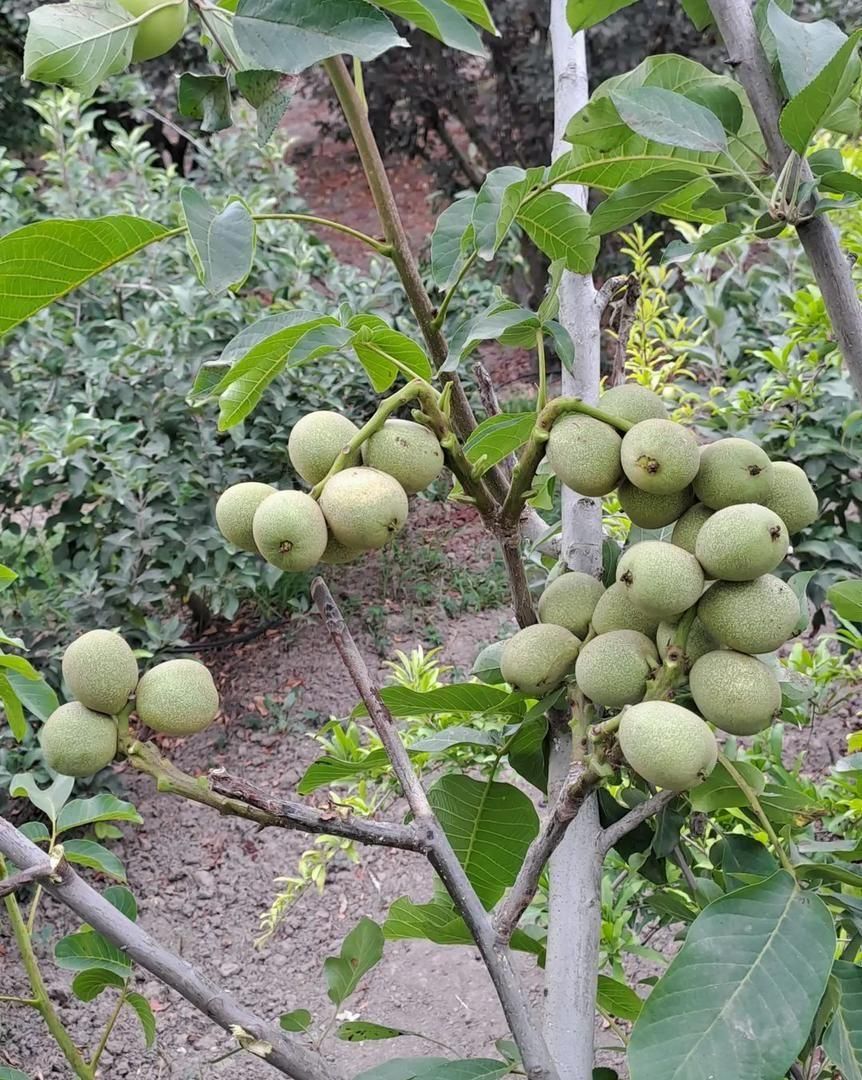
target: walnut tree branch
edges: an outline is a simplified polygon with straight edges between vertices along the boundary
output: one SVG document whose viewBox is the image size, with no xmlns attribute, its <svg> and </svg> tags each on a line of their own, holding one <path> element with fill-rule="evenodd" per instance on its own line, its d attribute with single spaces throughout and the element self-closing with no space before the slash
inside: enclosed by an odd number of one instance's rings
<svg viewBox="0 0 862 1080">
<path fill-rule="evenodd" d="M 530 1080 L 556 1080 L 556 1071 L 550 1059 L 525 991 L 513 966 L 509 952 L 496 933 L 490 919 L 434 813 L 419 777 L 415 771 L 392 716 L 375 684 L 338 607 L 323 579 L 318 577 L 312 582 L 312 596 L 332 640 L 364 704 L 392 765 L 414 819 L 415 827 L 426 843 L 428 859 L 442 880 L 456 908 L 473 936 L 493 983 Z"/>
<path fill-rule="evenodd" d="M 55 871 L 53 864 L 43 856 L 41 862 L 21 871 L 14 875 L 0 880 L 0 898 L 13 894 L 19 889 L 35 881 L 41 881 L 50 877 Z"/>
<path fill-rule="evenodd" d="M 131 959 L 181 995 L 200 1011 L 231 1034 L 244 1042 L 246 1034 L 259 1044 L 261 1059 L 294 1080 L 334 1080 L 334 1075 L 318 1054 L 303 1047 L 275 1025 L 245 1008 L 222 988 L 213 983 L 188 963 L 161 945 L 139 925 L 128 918 L 75 873 L 67 863 L 61 861 L 56 871 L 57 880 L 43 881 L 43 890 L 73 911 L 92 928 L 121 950 Z M 5 819 L 0 816 L 0 852 L 22 870 L 44 866 L 46 854 Z"/>
<path fill-rule="evenodd" d="M 769 161 L 775 176 L 779 176 L 791 152 L 781 134 L 779 125 L 782 103 L 768 60 L 759 39 L 749 0 L 709 0 L 709 6 L 728 51 L 731 63 L 746 93 L 766 144 Z M 857 393 L 862 398 L 862 307 L 847 254 L 841 250 L 837 233 L 824 214 L 796 224 L 796 229 L 822 296 L 835 335 Z M 813 179 L 807 161 L 800 161 L 800 178 L 803 182 Z"/>
<path fill-rule="evenodd" d="M 127 753 L 131 765 L 155 778 L 159 792 L 174 794 L 214 809 L 223 815 L 240 817 L 266 827 L 274 827 L 316 834 L 333 835 L 370 845 L 390 847 L 414 851 L 425 851 L 424 844 L 414 828 L 396 823 L 369 821 L 343 815 L 338 809 L 322 810 L 265 793 L 247 781 L 232 776 L 221 769 L 211 770 L 208 779 L 189 775 L 161 756 L 152 743 L 138 743 L 131 744 Z"/>
<path fill-rule="evenodd" d="M 646 799 L 631 810 L 616 822 L 606 827 L 597 838 L 597 849 L 600 857 L 604 857 L 621 839 L 651 817 L 658 814 L 676 798 L 678 793 L 673 791 L 664 790 Z"/>
</svg>

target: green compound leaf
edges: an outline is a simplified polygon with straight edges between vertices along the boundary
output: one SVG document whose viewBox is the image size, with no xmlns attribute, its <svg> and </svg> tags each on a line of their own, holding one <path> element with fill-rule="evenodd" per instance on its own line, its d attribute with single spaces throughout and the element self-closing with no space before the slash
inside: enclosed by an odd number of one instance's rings
<svg viewBox="0 0 862 1080">
<path fill-rule="evenodd" d="M 646 1001 L 632 1032 L 628 1057 L 632 1080 L 690 1080 L 695 1073 L 718 1080 L 759 1080 L 783 1076 L 803 1046 L 829 978 L 836 940 L 832 918 L 824 903 L 813 893 L 803 889 L 784 871 L 718 899 L 701 912 L 688 931 L 685 943 Z"/>
<path fill-rule="evenodd" d="M 24 226 L 0 238 L 0 337 L 44 307 L 67 294 L 90 279 L 171 233 L 161 224 L 126 214 L 86 220 L 59 219 L 39 222 Z"/>
<path fill-rule="evenodd" d="M 90 96 L 107 76 L 121 72 L 129 66 L 136 33 L 135 19 L 115 0 L 97 0 L 97 2 L 76 2 L 60 5 L 47 4 L 29 13 L 30 21 L 24 47 L 24 77 L 40 82 L 58 84 L 80 92 L 83 96 Z"/>
</svg>

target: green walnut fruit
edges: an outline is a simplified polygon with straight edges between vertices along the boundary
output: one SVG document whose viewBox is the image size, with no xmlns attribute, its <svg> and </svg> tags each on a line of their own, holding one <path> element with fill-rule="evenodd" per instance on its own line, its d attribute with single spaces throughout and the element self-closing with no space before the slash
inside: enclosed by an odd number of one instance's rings
<svg viewBox="0 0 862 1080">
<path fill-rule="evenodd" d="M 327 547 L 328 537 L 326 521 L 319 505 L 308 494 L 298 491 L 279 491 L 269 496 L 261 502 L 253 517 L 253 536 L 256 547 L 267 562 L 283 571 L 301 572 L 309 569 L 319 562 Z"/>
<path fill-rule="evenodd" d="M 739 736 L 752 735 L 766 728 L 780 716 L 781 702 L 781 688 L 773 672 L 756 657 L 733 651 L 711 651 L 700 657 L 693 666 L 689 676 L 689 687 L 696 706 L 703 717 L 725 732 Z"/>
<path fill-rule="evenodd" d="M 583 646 L 577 658 L 575 672 L 577 686 L 587 698 L 596 704 L 615 709 L 641 701 L 646 691 L 647 680 L 659 663 L 656 647 L 646 635 L 630 630 L 618 630 L 595 637 Z"/>
<path fill-rule="evenodd" d="M 702 569 L 696 558 L 682 548 L 658 541 L 643 541 L 626 550 L 618 562 L 616 579 L 626 587 L 631 601 L 635 606 L 660 620 L 671 620 L 696 603 L 703 590 L 704 578 Z"/>
<path fill-rule="evenodd" d="M 116 755 L 118 739 L 116 724 L 112 717 L 88 708 L 77 700 L 62 705 L 50 715 L 41 730 L 39 738 L 46 764 L 56 772 L 71 777 L 85 777 L 93 775 L 110 763 Z"/>
<path fill-rule="evenodd" d="M 244 551 L 258 553 L 254 540 L 252 526 L 254 515 L 262 501 L 277 490 L 270 485 L 256 482 L 243 482 L 231 486 L 222 493 L 216 504 L 215 511 L 216 523 L 221 533 L 230 543 Z"/>
<path fill-rule="evenodd" d="M 594 418 L 579 414 L 569 414 L 558 420 L 552 427 L 546 449 L 547 460 L 554 472 L 565 485 L 579 494 L 590 497 L 606 495 L 616 487 L 621 476 L 620 451 L 622 440 L 614 428 Z"/>
<path fill-rule="evenodd" d="M 217 716 L 219 709 L 219 695 L 209 670 L 202 664 L 194 660 L 184 658 L 163 662 L 150 669 L 141 679 L 136 692 L 136 710 L 139 720 L 155 731 L 174 736 L 186 736 L 205 729 Z"/>
<path fill-rule="evenodd" d="M 695 554 L 697 536 L 705 522 L 711 517 L 714 511 L 700 503 L 696 503 L 677 520 L 671 535 L 671 543 L 682 548 L 691 554 Z"/>
<path fill-rule="evenodd" d="M 634 605 L 631 600 L 627 586 L 621 583 L 613 583 L 602 595 L 598 601 L 592 617 L 592 627 L 596 634 L 605 634 L 617 630 L 632 630 L 640 632 L 649 638 L 654 638 L 660 621 L 658 617 L 649 614 Z"/>
<path fill-rule="evenodd" d="M 543 592 L 538 603 L 538 614 L 541 622 L 563 626 L 581 640 L 586 636 L 594 612 L 599 599 L 605 591 L 602 583 L 590 575 L 582 572 L 568 572 L 555 579 Z"/>
<path fill-rule="evenodd" d="M 669 494 L 659 494 L 643 491 L 626 479 L 621 482 L 618 489 L 618 496 L 621 508 L 634 524 L 645 529 L 656 529 L 664 527 L 676 521 L 691 505 L 694 500 L 693 492 L 690 486 Z"/>
<path fill-rule="evenodd" d="M 600 399 L 599 408 L 610 416 L 629 421 L 634 424 L 649 419 L 667 419 L 667 410 L 661 397 L 648 388 L 635 383 L 626 383 L 607 389 Z"/>
<path fill-rule="evenodd" d="M 500 656 L 500 670 L 505 681 L 523 693 L 540 698 L 559 687 L 574 666 L 580 646 L 580 640 L 565 628 L 551 624 L 536 624 L 522 629 L 505 643 Z"/>
<path fill-rule="evenodd" d="M 709 776 L 716 764 L 718 749 L 715 737 L 705 721 L 690 710 L 669 702 L 657 700 L 635 704 L 625 709 L 621 715 L 618 733 L 620 749 L 629 766 L 646 781 L 658 787 L 676 791 L 684 791 L 699 785 Z"/>
<path fill-rule="evenodd" d="M 403 487 L 389 474 L 367 467 L 354 467 L 336 473 L 326 484 L 320 497 L 320 505 L 332 535 L 347 548 L 371 550 L 383 547 L 405 524 L 408 513 L 408 499 Z"/>
<path fill-rule="evenodd" d="M 320 410 L 306 414 L 295 424 L 288 437 L 288 457 L 294 469 L 306 483 L 313 486 L 321 482 L 328 473 L 339 454 L 360 431 L 349 418 L 340 413 Z M 360 452 L 358 448 L 349 455 L 347 466 L 355 466 L 360 464 Z"/>
<path fill-rule="evenodd" d="M 131 58 L 133 62 L 140 62 L 152 59 L 162 55 L 174 47 L 183 35 L 188 17 L 188 7 L 187 0 L 181 2 L 153 13 L 137 25 Z M 119 0 L 122 7 L 132 15 L 140 17 L 166 1 L 164 0 Z"/>
<path fill-rule="evenodd" d="M 774 570 L 784 560 L 789 544 L 788 533 L 783 521 L 777 514 L 763 506 L 751 503 L 733 505 L 717 511 L 702 527 L 697 537 L 695 554 L 707 575 L 712 578 L 730 581 L 748 581 Z"/>
<path fill-rule="evenodd" d="M 117 714 L 125 705 L 138 681 L 138 665 L 131 648 L 121 636 L 108 630 L 98 629 L 86 633 L 75 640 L 65 650 L 62 660 L 63 677 L 72 697 L 89 709 L 106 714 Z"/>
<path fill-rule="evenodd" d="M 784 521 L 788 534 L 793 535 L 816 521 L 818 514 L 818 502 L 816 494 L 805 473 L 799 466 L 789 462 L 774 462 L 772 466 L 773 483 L 768 496 L 762 502 Z"/>
<path fill-rule="evenodd" d="M 497 641 L 491 643 L 483 648 L 476 657 L 471 669 L 471 674 L 487 685 L 498 685 L 506 681 L 503 677 L 500 669 L 505 641 Z"/>
<path fill-rule="evenodd" d="M 622 467 L 629 481 L 641 490 L 658 495 L 669 495 L 687 488 L 697 473 L 700 461 L 698 446 L 691 431 L 667 419 L 650 419 L 638 423 L 626 433 L 622 441 L 621 454 Z"/>
<path fill-rule="evenodd" d="M 718 581 L 708 589 L 699 602 L 697 614 L 707 631 L 724 646 L 749 654 L 762 654 L 774 651 L 796 634 L 800 616 L 800 604 L 791 588 L 775 576 L 767 574 L 751 581 L 741 582 Z"/>
<path fill-rule="evenodd" d="M 408 494 L 414 494 L 425 489 L 438 477 L 444 466 L 444 454 L 436 437 L 427 427 L 409 420 L 391 419 L 386 421 L 381 429 L 372 435 L 362 447 L 362 459 L 364 464 L 388 474 L 397 480 Z"/>
<path fill-rule="evenodd" d="M 343 565 L 355 561 L 368 552 L 363 549 L 349 548 L 342 544 L 334 537 L 330 535 L 325 549 L 319 561 L 327 565 Z"/>
<path fill-rule="evenodd" d="M 719 644 L 707 631 L 696 616 L 689 629 L 684 650 L 685 668 L 690 668 L 701 656 L 718 648 Z M 677 629 L 676 624 L 668 621 L 664 621 L 659 624 L 656 634 L 656 642 L 660 658 L 664 661 L 667 657 L 668 651 Z"/>
<path fill-rule="evenodd" d="M 693 485 L 696 496 L 702 503 L 715 510 L 742 503 L 764 503 L 768 497 L 773 483 L 773 466 L 765 452 L 757 445 L 741 438 L 725 438 L 702 447 L 700 454 L 700 465 Z"/>
</svg>

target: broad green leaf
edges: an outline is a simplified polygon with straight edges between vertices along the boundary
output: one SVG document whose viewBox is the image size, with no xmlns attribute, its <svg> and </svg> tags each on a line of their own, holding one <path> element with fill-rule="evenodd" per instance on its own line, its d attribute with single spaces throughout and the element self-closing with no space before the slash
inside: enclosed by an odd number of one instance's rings
<svg viewBox="0 0 862 1080">
<path fill-rule="evenodd" d="M 436 1066 L 421 1074 L 424 1080 L 498 1080 L 510 1071 L 510 1067 L 508 1063 L 492 1059 L 473 1059 L 451 1060 Z"/>
<path fill-rule="evenodd" d="M 297 74 L 324 59 L 347 53 L 364 62 L 371 61 L 391 47 L 406 45 L 386 16 L 364 0 L 238 0 L 233 26 L 238 46 L 254 67 L 291 74 Z"/>
<path fill-rule="evenodd" d="M 189 250 L 201 281 L 212 295 L 228 290 L 235 291 L 242 286 L 251 270 L 255 245 L 255 224 L 245 203 L 237 199 L 231 199 L 221 211 L 217 211 L 190 185 L 182 190 L 180 197 L 182 217 L 188 229 Z"/>
<path fill-rule="evenodd" d="M 782 76 L 790 98 L 794 97 L 818 75 L 847 41 L 847 37 L 836 24 L 827 19 L 806 23 L 793 18 L 771 0 L 767 9 L 767 23 L 774 37 Z"/>
<path fill-rule="evenodd" d="M 818 179 L 818 190 L 837 194 L 862 196 L 862 177 L 840 170 L 824 172 Z"/>
<path fill-rule="evenodd" d="M 50 832 L 47 827 L 42 821 L 32 820 L 23 823 L 19 828 L 19 831 L 34 843 L 46 841 L 50 839 Z"/>
<path fill-rule="evenodd" d="M 58 84 L 80 92 L 85 97 L 90 96 L 107 76 L 123 71 L 129 66 L 136 32 L 136 20 L 115 0 L 97 0 L 97 2 L 75 2 L 61 5 L 45 4 L 29 13 L 29 26 L 24 45 L 24 77 L 41 82 Z"/>
<path fill-rule="evenodd" d="M 464 775 L 449 775 L 441 777 L 429 790 L 428 798 L 457 856 L 483 904 L 490 909 L 513 883 L 531 842 L 538 832 L 539 822 L 532 802 L 523 792 L 511 785 L 494 781 L 489 783 Z"/>
<path fill-rule="evenodd" d="M 33 681 L 39 678 L 38 673 L 31 663 L 26 658 L 19 656 L 5 654 L 0 650 L 0 669 L 6 669 L 6 674 L 17 674 L 27 681 Z"/>
<path fill-rule="evenodd" d="M 836 583 L 827 590 L 827 599 L 835 611 L 840 617 L 852 622 L 862 622 L 862 579 L 854 579 Z"/>
<path fill-rule="evenodd" d="M 356 332 L 351 342 L 351 346 L 368 374 L 374 388 L 379 393 L 386 391 L 396 380 L 399 374 L 407 380 L 417 377 L 429 380 L 433 377 L 433 368 L 427 355 L 421 346 L 403 333 L 393 329 L 379 316 L 364 314 L 351 319 L 347 327 Z"/>
<path fill-rule="evenodd" d="M 409 747 L 410 753 L 436 753 L 444 751 L 454 746 L 469 745 L 492 747 L 499 747 L 500 737 L 497 733 L 460 725 L 452 725 L 415 741 Z"/>
<path fill-rule="evenodd" d="M 539 319 L 533 312 L 507 303 L 477 316 L 461 325 L 451 339 L 449 354 L 440 371 L 456 370 L 460 362 L 467 356 L 483 341 L 496 340 L 512 346 L 534 343 L 536 332 L 541 326 Z"/>
<path fill-rule="evenodd" d="M 814 893 L 803 891 L 790 875 L 782 871 L 761 882 L 729 894 L 710 904 L 691 925 L 682 949 L 651 992 L 634 1027 L 627 1052 L 632 1080 L 690 1080 L 694 1073 L 718 1080 L 762 1080 L 784 1076 L 804 1043 L 829 978 L 836 939 L 834 926 L 827 907 Z"/>
<path fill-rule="evenodd" d="M 263 317 L 243 329 L 228 342 L 220 355 L 219 360 L 213 363 L 213 368 L 217 364 L 222 366 L 224 373 L 214 385 L 209 377 L 207 381 L 206 391 L 208 395 L 217 394 L 234 380 L 229 376 L 225 377 L 232 365 L 243 359 L 254 346 L 268 339 L 277 332 L 314 322 L 321 318 L 317 313 L 306 309 L 294 309 Z M 196 385 L 193 393 L 196 397 L 199 391 Z"/>
<path fill-rule="evenodd" d="M 700 174 L 690 170 L 662 169 L 625 184 L 615 191 L 593 211 L 590 223 L 590 233 L 596 236 L 615 231 L 636 220 L 642 215 L 693 184 L 698 185 L 701 194 L 712 184 Z"/>
<path fill-rule="evenodd" d="M 296 1033 L 309 1031 L 313 1022 L 312 1014 L 307 1009 L 297 1009 L 281 1015 L 279 1019 L 279 1024 L 281 1028 L 287 1031 Z"/>
<path fill-rule="evenodd" d="M 463 266 L 469 253 L 464 251 L 464 235 L 470 229 L 476 198 L 474 194 L 456 200 L 438 217 L 431 239 L 431 272 L 435 285 L 442 290 L 452 285 Z"/>
<path fill-rule="evenodd" d="M 122 882 L 126 880 L 123 864 L 116 855 L 97 842 L 86 839 L 70 839 L 63 842 L 64 853 L 69 862 L 95 869 Z"/>
<path fill-rule="evenodd" d="M 599 973 L 597 989 L 597 1000 L 600 1008 L 613 1016 L 624 1020 L 635 1021 L 638 1017 L 642 1009 L 643 1001 L 631 988 L 624 983 Z"/>
<path fill-rule="evenodd" d="M 611 91 L 611 97 L 622 119 L 631 130 L 648 139 L 670 146 L 702 152 L 724 152 L 727 148 L 727 139 L 720 121 L 710 110 L 680 93 L 658 87 L 643 87 L 626 90 L 620 89 Z"/>
<path fill-rule="evenodd" d="M 185 72 L 180 76 L 177 92 L 177 108 L 182 116 L 200 120 L 202 131 L 212 133 L 229 128 L 232 124 L 232 106 L 230 85 L 226 75 L 203 75 Z"/>
<path fill-rule="evenodd" d="M 488 173 L 475 199 L 472 218 L 476 248 L 483 259 L 491 260 L 514 221 L 517 210 L 524 193 L 524 183 L 528 172 L 517 166 L 501 166 Z"/>
<path fill-rule="evenodd" d="M 54 691 L 40 675 L 34 680 L 21 676 L 14 672 L 9 672 L 7 676 L 8 681 L 21 704 L 31 713 L 43 722 L 59 707 L 59 702 Z"/>
<path fill-rule="evenodd" d="M 396 1058 L 375 1066 L 358 1074 L 353 1080 L 414 1080 L 418 1077 L 423 1077 L 430 1069 L 445 1063 L 447 1059 L 439 1057 L 415 1057 L 411 1058 Z"/>
<path fill-rule="evenodd" d="M 137 919 L 137 903 L 133 894 L 125 885 L 111 885 L 102 891 L 102 897 L 110 903 L 128 919 L 134 923 Z"/>
<path fill-rule="evenodd" d="M 302 795 L 310 794 L 322 786 L 326 786 L 387 768 L 388 758 L 384 750 L 375 750 L 359 760 L 353 761 L 327 756 L 322 757 L 310 765 L 297 785 L 297 792 Z"/>
<path fill-rule="evenodd" d="M 455 7 L 443 0 L 373 0 L 375 6 L 383 9 L 403 19 L 452 48 L 477 56 L 486 56 L 485 51 L 479 34 L 466 18 L 457 11 Z"/>
<path fill-rule="evenodd" d="M 0 591 L 2 591 L 14 582 L 18 577 L 17 573 L 7 566 L 0 564 Z"/>
<path fill-rule="evenodd" d="M 833 967 L 833 973 L 839 992 L 837 1008 L 823 1038 L 823 1047 L 831 1060 L 841 1071 L 844 1080 L 862 1080 L 862 968 L 848 961 L 836 960 Z"/>
<path fill-rule="evenodd" d="M 575 143 L 571 152 L 561 155 L 552 166 L 550 178 L 560 183 L 585 183 L 607 193 L 658 168 L 694 168 L 707 174 L 713 170 L 732 171 L 733 166 L 726 154 L 695 151 L 667 145 L 641 136 L 622 123 L 609 96 L 615 91 L 631 92 L 641 87 L 656 87 L 687 95 L 696 89 L 708 86 L 725 87 L 738 96 L 743 112 L 743 121 L 739 134 L 754 151 L 762 152 L 763 143 L 756 120 L 742 90 L 732 79 L 714 74 L 696 62 L 677 55 L 650 57 L 631 72 L 608 80 L 595 91 L 590 102 L 571 119 L 565 136 Z M 655 209 L 666 216 L 713 224 L 723 219 L 722 212 L 695 206 L 696 200 L 678 196 Z M 734 144 L 734 156 L 745 171 L 756 173 L 759 161 L 745 146 Z"/>
<path fill-rule="evenodd" d="M 30 1080 L 29 1076 L 16 1068 L 0 1065 L 0 1080 Z"/>
<path fill-rule="evenodd" d="M 328 996 L 337 1005 L 343 1003 L 356 989 L 363 976 L 381 960 L 383 952 L 384 936 L 380 926 L 368 918 L 362 918 L 346 937 L 342 943 L 339 956 L 329 956 L 324 962 L 324 972 L 328 987 Z"/>
<path fill-rule="evenodd" d="M 857 50 L 862 34 L 862 30 L 856 30 L 813 80 L 791 99 L 782 111 L 779 124 L 782 135 L 790 146 L 803 155 L 811 139 L 827 118 L 829 113 L 849 94 L 859 70 Z"/>
<path fill-rule="evenodd" d="M 47 788 L 41 789 L 32 773 L 19 773 L 12 777 L 9 786 L 9 794 L 14 797 L 26 797 L 53 822 L 60 820 L 65 812 L 64 806 L 74 786 L 74 778 L 58 775 Z"/>
<path fill-rule="evenodd" d="M 107 792 L 85 799 L 75 799 L 64 806 L 57 821 L 57 829 L 59 833 L 99 821 L 127 821 L 141 825 L 142 819 L 134 806 Z"/>
<path fill-rule="evenodd" d="M 760 843 L 752 837 L 735 834 L 727 834 L 710 849 L 710 856 L 715 865 L 719 866 L 724 874 L 728 891 L 741 885 L 750 883 L 748 879 L 769 877 L 777 871 L 778 865 L 771 853 Z"/>
<path fill-rule="evenodd" d="M 529 200 L 518 210 L 516 219 L 539 249 L 553 261 L 561 260 L 568 270 L 581 274 L 592 272 L 599 249 L 599 241 L 590 234 L 590 215 L 562 192 L 548 190 Z"/>
<path fill-rule="evenodd" d="M 5 717 L 13 737 L 19 742 L 23 740 L 27 733 L 27 725 L 19 696 L 12 685 L 7 675 L 0 672 L 0 699 Z"/>
<path fill-rule="evenodd" d="M 741 102 L 736 93 L 726 86 L 708 83 L 693 88 L 685 93 L 685 96 L 705 107 L 717 117 L 725 130 L 730 133 L 738 132 L 742 124 L 744 116 Z"/>
<path fill-rule="evenodd" d="M 121 951 L 96 932 L 88 930 L 83 932 L 68 935 L 57 942 L 54 952 L 55 959 L 59 967 L 69 970 L 82 971 L 93 969 L 104 969 L 110 971 L 125 980 L 130 975 L 132 968 L 131 960 Z"/>
<path fill-rule="evenodd" d="M 79 971 L 72 981 L 72 991 L 81 1001 L 88 1002 L 98 997 L 107 987 L 122 988 L 126 985 L 126 979 L 112 970 L 100 968 L 90 968 L 83 971 Z"/>
<path fill-rule="evenodd" d="M 472 936 L 463 920 L 455 910 L 449 897 L 443 893 L 427 904 L 416 904 L 407 897 L 401 897 L 391 905 L 383 929 L 386 940 L 428 940 L 439 945 L 474 945 Z M 544 958 L 544 942 L 517 929 L 511 939 L 512 948 L 536 956 L 542 963 Z"/>
<path fill-rule="evenodd" d="M 405 1036 L 416 1035 L 415 1032 L 363 1020 L 356 1020 L 342 1022 L 336 1030 L 336 1037 L 343 1041 L 354 1042 L 385 1040 Z"/>
<path fill-rule="evenodd" d="M 683 261 L 692 255 L 712 250 L 736 239 L 742 234 L 742 225 L 737 222 L 724 222 L 714 226 L 692 243 L 686 243 L 674 241 L 665 248 L 662 254 L 662 262 Z"/>
<path fill-rule="evenodd" d="M 241 359 L 237 361 L 209 393 L 219 395 L 219 430 L 226 430 L 244 420 L 257 405 L 269 384 L 290 364 L 291 352 L 308 332 L 325 325 L 336 326 L 334 318 L 317 316 L 276 331 L 250 348 Z M 296 312 L 297 316 L 308 314 Z"/>
<path fill-rule="evenodd" d="M 637 0 L 567 0 L 566 11 L 567 20 L 573 33 L 590 28 L 616 12 L 637 2 Z"/>
<path fill-rule="evenodd" d="M 145 1038 L 145 1044 L 148 1049 L 154 1044 L 156 1037 L 156 1019 L 148 1000 L 139 993 L 133 991 L 128 993 L 125 998 L 125 1004 L 134 1011 L 138 1018 Z"/>
<path fill-rule="evenodd" d="M 431 715 L 437 713 L 485 713 L 493 715 L 508 715 L 517 716 L 523 714 L 524 706 L 523 700 L 499 688 L 472 682 L 442 686 L 430 691 L 420 692 L 407 687 L 397 686 L 383 687 L 381 697 L 394 717 Z M 355 716 L 367 716 L 367 711 L 361 703 L 354 711 Z"/>
<path fill-rule="evenodd" d="M 484 0 L 447 0 L 450 6 L 454 8 L 475 24 L 492 33 L 498 33 L 489 10 Z"/>
<path fill-rule="evenodd" d="M 693 810 L 710 813 L 719 809 L 748 806 L 747 798 L 721 763 L 718 763 L 706 781 L 691 790 L 690 800 Z M 765 778 L 762 772 L 749 763 L 736 761 L 733 765 L 759 796 L 765 790 Z"/>
<path fill-rule="evenodd" d="M 260 143 L 265 144 L 270 140 L 292 99 L 296 80 L 279 72 L 260 70 L 238 71 L 235 75 L 237 88 L 244 98 L 255 108 L 257 116 L 257 135 Z"/>
<path fill-rule="evenodd" d="M 811 580 L 818 571 L 801 571 L 794 574 L 786 581 L 788 585 L 797 597 L 800 609 L 798 622 L 794 633 L 802 633 L 809 624 L 810 618 L 807 595 L 807 589 Z"/>
<path fill-rule="evenodd" d="M 127 215 L 117 215 L 87 220 L 54 219 L 26 225 L 0 238 L 0 336 L 27 319 L 37 311 L 64 296 L 91 278 L 168 235 L 170 231 L 158 223 Z"/>
<path fill-rule="evenodd" d="M 483 473 L 507 457 L 527 442 L 535 425 L 535 414 L 530 412 L 520 413 L 500 413 L 489 417 L 480 423 L 468 437 L 464 445 L 465 454 L 472 463 L 476 463 L 483 459 L 481 469 Z"/>
<path fill-rule="evenodd" d="M 545 743 L 548 730 L 548 722 L 546 714 L 525 719 L 510 743 L 507 756 L 509 764 L 517 773 L 542 792 L 547 793 L 548 762 Z"/>
</svg>

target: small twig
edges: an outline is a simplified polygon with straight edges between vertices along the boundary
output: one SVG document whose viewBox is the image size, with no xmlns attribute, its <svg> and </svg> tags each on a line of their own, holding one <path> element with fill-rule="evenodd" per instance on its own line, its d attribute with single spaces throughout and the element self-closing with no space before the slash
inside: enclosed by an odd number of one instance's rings
<svg viewBox="0 0 862 1080">
<path fill-rule="evenodd" d="M 596 291 L 595 298 L 595 304 L 599 314 L 603 313 L 615 294 L 625 287 L 630 286 L 633 275 L 616 275 L 607 279 L 600 288 Z"/>
<path fill-rule="evenodd" d="M 522 915 L 535 896 L 544 867 L 563 838 L 569 826 L 576 816 L 582 804 L 601 778 L 589 769 L 578 768 L 571 770 L 553 808 L 536 839 L 532 842 L 513 886 L 498 910 L 494 920 L 497 933 L 502 941 L 509 941 Z"/>
<path fill-rule="evenodd" d="M 46 881 L 43 886 L 46 892 L 69 908 L 97 932 L 123 951 L 129 958 L 176 991 L 206 1016 L 233 1034 L 238 1027 L 271 1048 L 264 1058 L 268 1064 L 296 1080 L 331 1080 L 333 1075 L 326 1063 L 289 1036 L 276 1025 L 246 1009 L 226 991 L 206 978 L 186 961 L 163 947 L 139 925 L 128 918 L 75 873 L 67 863 L 58 866 L 59 882 Z M 4 818 L 0 816 L 0 852 L 23 870 L 44 863 L 44 853 Z M 80 1074 L 88 1075 L 85 1064 Z"/>
<path fill-rule="evenodd" d="M 610 850 L 625 836 L 645 821 L 658 814 L 670 804 L 678 793 L 671 791 L 664 790 L 648 798 L 639 804 L 617 821 L 605 828 L 597 839 L 597 847 L 599 854 L 603 857 Z"/>
<path fill-rule="evenodd" d="M 21 871 L 10 877 L 0 880 L 0 898 L 4 897 L 13 893 L 24 886 L 35 881 L 41 881 L 50 877 L 56 870 L 50 861 L 43 862 Z"/>
<path fill-rule="evenodd" d="M 473 936 L 495 988 L 514 1039 L 519 1048 L 527 1075 L 532 1080 L 557 1080 L 557 1076 L 524 989 L 512 963 L 509 952 L 496 933 L 490 919 L 437 819 L 392 717 L 343 618 L 342 614 L 323 579 L 318 577 L 312 582 L 311 593 L 326 628 L 364 704 L 392 765 L 414 819 L 415 827 L 427 846 L 427 856 L 446 888 L 456 908 Z"/>
<path fill-rule="evenodd" d="M 135 768 L 152 776 L 157 782 L 157 791 L 177 795 L 214 809 L 224 815 L 241 817 L 261 825 L 305 832 L 312 834 L 338 836 L 365 844 L 420 851 L 425 849 L 415 829 L 395 823 L 368 821 L 344 815 L 336 809 L 326 811 L 266 794 L 245 780 L 231 776 L 221 768 L 210 771 L 209 780 L 189 775 L 161 756 L 153 744 L 136 742 L 128 748 L 128 760 Z"/>
<path fill-rule="evenodd" d="M 697 885 L 693 872 L 680 843 L 676 843 L 672 849 L 671 853 L 673 858 L 681 872 L 693 901 L 700 906 L 697 894 Z"/>
</svg>

